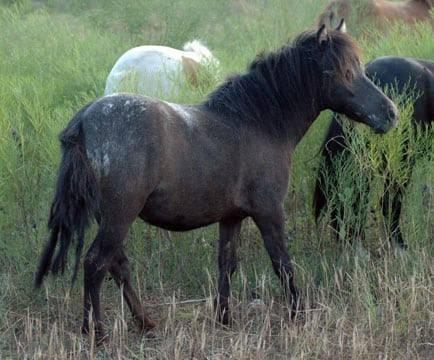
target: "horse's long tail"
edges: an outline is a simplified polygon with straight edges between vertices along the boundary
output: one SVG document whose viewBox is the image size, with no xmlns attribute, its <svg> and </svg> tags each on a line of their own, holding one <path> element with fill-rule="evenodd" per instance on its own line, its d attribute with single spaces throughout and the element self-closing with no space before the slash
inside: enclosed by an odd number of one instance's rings
<svg viewBox="0 0 434 360">
<path fill-rule="evenodd" d="M 75 266 L 73 272 L 72 283 L 76 278 L 84 241 L 84 232 L 88 222 L 89 215 L 93 214 L 98 220 L 99 194 L 95 175 L 86 155 L 81 120 L 86 107 L 76 114 L 67 127 L 60 135 L 60 139 L 62 146 L 62 158 L 59 171 L 55 195 L 51 207 L 48 225 L 50 232 L 49 240 L 42 254 L 35 280 L 37 288 L 42 284 L 43 279 L 50 271 L 55 274 L 64 272 L 67 259 L 68 250 L 75 241 L 76 255 Z M 58 243 L 59 247 L 53 261 L 52 259 Z"/>
<path fill-rule="evenodd" d="M 345 142 L 345 134 L 341 125 L 337 119 L 337 115 L 334 116 L 328 130 L 321 148 L 322 150 L 322 156 L 323 162 L 320 164 L 313 198 L 313 210 L 315 218 L 318 221 L 321 214 L 324 208 L 327 204 L 327 199 L 325 189 L 326 183 L 335 180 L 329 177 L 333 176 L 332 170 L 333 158 L 340 153 L 343 152 L 346 147 Z"/>
</svg>

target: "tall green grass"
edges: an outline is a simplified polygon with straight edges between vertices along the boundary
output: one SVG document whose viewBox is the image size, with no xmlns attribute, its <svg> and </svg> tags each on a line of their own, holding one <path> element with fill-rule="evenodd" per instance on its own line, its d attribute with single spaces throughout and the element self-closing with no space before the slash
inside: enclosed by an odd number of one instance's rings
<svg viewBox="0 0 434 360">
<path fill-rule="evenodd" d="M 318 152 L 330 114 L 323 113 L 297 148 L 287 202 L 287 228 L 290 252 L 296 265 L 296 277 L 308 310 L 304 323 L 290 323 L 288 309 L 257 230 L 249 220 L 243 226 L 238 270 L 233 279 L 234 328 L 220 328 L 212 320 L 212 297 L 215 293 L 217 228 L 213 226 L 186 233 L 171 233 L 169 241 L 158 229 L 136 222 L 124 243 L 130 259 L 135 286 L 159 323 L 155 339 L 142 338 L 133 329 L 128 311 L 113 281 L 107 281 L 101 294 L 112 342 L 107 348 L 96 349 L 91 339 L 82 338 L 77 332 L 81 321 L 81 280 L 70 290 L 69 276 L 46 280 L 43 291 L 35 292 L 32 286 L 35 268 L 47 235 L 46 224 L 60 156 L 57 134 L 81 106 L 103 93 L 106 77 L 118 56 L 133 46 L 152 43 L 179 47 L 192 38 L 200 38 L 221 62 L 221 72 L 214 85 L 232 72 L 242 72 L 260 51 L 275 49 L 299 32 L 316 25 L 316 17 L 327 1 L 181 1 L 163 3 L 155 0 L 114 1 L 50 0 L 41 2 L 24 0 L 17 2 L 1 2 L 0 11 L 0 229 L 0 358 L 168 358 L 289 358 L 328 358 L 427 357 L 432 354 L 433 300 L 432 228 L 434 175 L 432 158 L 423 155 L 414 170 L 406 198 L 403 225 L 410 246 L 404 256 L 396 256 L 382 245 L 381 223 L 371 217 L 372 228 L 365 244 L 369 256 L 357 258 L 352 244 L 336 244 L 323 224 L 317 228 L 311 214 L 312 190 L 318 163 Z M 434 58 L 431 30 L 421 25 L 416 33 L 398 28 L 372 42 L 362 42 L 366 59 L 389 54 Z M 181 102 L 199 102 L 206 96 L 205 91 L 187 91 Z M 380 149 L 394 145 L 396 132 L 387 137 L 376 137 Z M 368 168 L 372 166 L 377 150 L 365 148 L 367 160 L 360 159 Z M 368 130 L 360 128 L 360 152 L 365 137 L 374 138 Z M 94 226 L 87 232 L 87 245 L 96 231 Z M 375 207 L 376 190 L 370 204 Z"/>
</svg>

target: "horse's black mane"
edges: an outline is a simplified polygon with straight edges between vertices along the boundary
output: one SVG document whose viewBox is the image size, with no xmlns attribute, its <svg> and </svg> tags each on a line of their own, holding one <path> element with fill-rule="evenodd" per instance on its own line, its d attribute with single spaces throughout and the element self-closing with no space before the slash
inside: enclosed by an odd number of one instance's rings
<svg viewBox="0 0 434 360">
<path fill-rule="evenodd" d="M 321 87 L 321 70 L 324 66 L 335 72 L 337 76 L 344 78 L 344 69 L 349 61 L 354 61 L 355 53 L 358 54 L 358 48 L 354 41 L 346 35 L 338 31 L 330 30 L 329 35 L 329 41 L 325 49 L 320 50 L 317 44 L 316 32 L 304 32 L 295 39 L 292 46 L 286 45 L 279 50 L 272 52 L 267 55 L 260 55 L 252 62 L 245 74 L 232 76 L 209 96 L 205 104 L 210 110 L 223 115 L 232 126 L 251 124 L 269 133 L 285 135 L 291 118 L 299 116 L 306 116 L 306 111 L 317 112 L 322 109 L 323 104 L 313 102 L 322 97 L 318 96 Z"/>
</svg>

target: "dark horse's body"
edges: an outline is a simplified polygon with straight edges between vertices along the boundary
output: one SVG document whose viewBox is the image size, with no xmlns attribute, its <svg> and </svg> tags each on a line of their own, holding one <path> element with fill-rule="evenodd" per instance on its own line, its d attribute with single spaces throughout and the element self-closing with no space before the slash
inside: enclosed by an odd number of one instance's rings
<svg viewBox="0 0 434 360">
<path fill-rule="evenodd" d="M 254 62 L 246 74 L 233 77 L 210 95 L 208 100 L 200 104 L 188 106 L 172 104 L 147 97 L 125 94 L 106 96 L 87 105 L 76 114 L 61 135 L 63 155 L 49 222 L 51 237 L 43 253 L 36 278 L 38 286 L 50 269 L 54 273 L 64 270 L 67 251 L 76 235 L 78 265 L 88 213 L 93 214 L 99 223 L 99 230 L 84 260 L 84 311 L 83 332 L 89 332 L 89 311 L 93 308 L 98 342 L 104 339 L 99 302 L 100 285 L 108 270 L 122 288 L 124 296 L 137 323 L 144 330 L 155 326 L 131 286 L 127 258 L 123 250 L 123 241 L 132 222 L 138 217 L 152 224 L 171 230 L 188 230 L 218 222 L 220 231 L 218 295 L 215 302 L 218 317 L 224 324 L 230 321 L 228 303 L 230 278 L 236 267 L 237 240 L 243 218 L 252 217 L 260 230 L 275 271 L 292 302 L 293 312 L 297 306 L 297 293 L 294 283 L 291 261 L 285 246 L 283 201 L 287 190 L 292 155 L 295 147 L 322 109 L 330 108 L 367 123 L 377 132 L 384 132 L 393 126 L 398 117 L 396 107 L 364 74 L 364 67 L 359 63 L 356 43 L 339 29 L 327 32 L 323 27 L 317 32 L 307 32 L 299 36 L 292 47 L 287 46 Z M 59 241 L 60 247 L 53 262 L 54 251 Z"/>
<path fill-rule="evenodd" d="M 427 124 L 434 121 L 434 61 L 388 56 L 373 60 L 366 65 L 366 75 L 382 87 L 392 88 L 399 94 L 404 95 L 408 92 L 412 92 L 411 96 L 416 96 L 412 120 L 413 124 Z M 337 180 L 333 173 L 333 161 L 339 155 L 350 156 L 349 152 L 344 152 L 347 147 L 345 133 L 335 114 L 330 125 L 323 144 L 322 152 L 325 168 L 319 172 L 314 195 L 314 210 L 315 216 L 318 220 L 327 202 L 324 187 L 326 183 L 334 184 L 333 188 L 337 188 Z M 382 209 L 391 238 L 395 239 L 396 243 L 403 246 L 404 242 L 399 223 L 401 211 L 403 190 L 405 192 L 405 185 L 400 185 L 390 174 L 386 174 L 386 181 L 382 203 Z M 340 233 L 339 220 L 343 218 L 343 209 L 337 206 L 331 210 L 331 226 L 339 237 Z M 363 228 L 350 229 L 351 236 L 363 237 Z M 353 206 L 360 209 L 362 197 L 358 197 Z M 362 218 L 358 223 L 363 224 L 366 222 Z M 362 210 L 355 213 L 366 215 Z M 407 166 L 413 166 L 410 161 Z M 403 160 L 407 161 L 404 155 Z"/>
</svg>

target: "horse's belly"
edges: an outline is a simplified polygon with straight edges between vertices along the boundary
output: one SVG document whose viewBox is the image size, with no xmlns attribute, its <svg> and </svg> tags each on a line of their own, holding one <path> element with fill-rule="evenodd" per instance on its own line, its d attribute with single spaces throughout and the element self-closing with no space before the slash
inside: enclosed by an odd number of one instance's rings
<svg viewBox="0 0 434 360">
<path fill-rule="evenodd" d="M 159 216 L 157 217 L 152 215 L 148 216 L 140 214 L 140 217 L 146 222 L 150 224 L 167 230 L 174 231 L 187 231 L 202 227 L 216 222 L 218 221 L 206 221 L 208 222 L 193 220 L 183 215 L 174 216 L 173 218 L 168 218 L 164 216 Z"/>
<path fill-rule="evenodd" d="M 153 208 L 146 206 L 139 215 L 146 222 L 165 229 L 175 231 L 187 231 L 208 225 L 219 221 L 219 218 L 214 216 L 211 214 L 202 213 L 200 214 L 196 213 L 169 211 L 165 212 L 163 208 Z"/>
<path fill-rule="evenodd" d="M 223 194 L 215 193 L 212 199 L 209 194 L 199 194 L 194 192 L 187 194 L 173 193 L 171 197 L 164 194 L 153 193 L 148 199 L 139 216 L 145 221 L 149 223 L 169 230 L 180 231 L 185 231 L 205 226 L 219 221 L 237 212 L 234 206 L 232 206 L 230 201 L 222 201 Z"/>
</svg>

